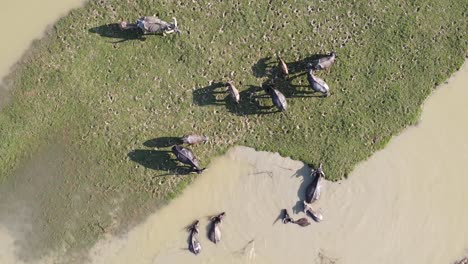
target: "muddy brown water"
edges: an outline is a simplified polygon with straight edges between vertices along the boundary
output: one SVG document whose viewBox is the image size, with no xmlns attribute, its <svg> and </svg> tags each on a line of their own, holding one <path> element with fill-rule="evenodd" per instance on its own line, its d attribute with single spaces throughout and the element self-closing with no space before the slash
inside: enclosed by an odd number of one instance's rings
<svg viewBox="0 0 468 264">
<path fill-rule="evenodd" d="M 72 9 L 82 5 L 86 0 L 22 0 L 12 1 L 2 0 L 0 3 L 0 24 L 5 26 L 2 29 L 2 41 L 0 41 L 0 108 L 7 102 L 8 96 L 7 87 L 2 85 L 2 81 L 6 75 L 10 72 L 11 67 L 18 61 L 24 52 L 31 44 L 33 40 L 41 37 L 48 26 Z"/>
<path fill-rule="evenodd" d="M 468 253 L 468 168 L 464 165 L 468 160 L 468 103 L 468 62 L 462 69 L 436 91 L 425 104 L 421 122 L 391 140 L 387 147 L 358 166 L 348 179 L 339 183 L 326 182 L 320 200 L 313 206 L 323 212 L 324 220 L 304 228 L 292 224 L 284 225 L 277 218 L 282 208 L 287 208 L 295 219 L 304 216 L 302 212 L 292 213 L 302 197 L 306 183 L 310 181 L 310 169 L 302 163 L 267 152 L 257 152 L 247 147 L 235 147 L 226 155 L 215 160 L 208 171 L 169 205 L 151 216 L 143 223 L 123 237 L 108 237 L 97 244 L 90 253 L 92 263 L 281 263 L 289 262 L 326 263 L 435 263 L 451 263 L 461 256 Z M 187 250 L 188 232 L 183 228 L 196 219 L 200 219 L 200 239 L 203 251 L 196 257 Z M 208 216 L 226 211 L 225 221 L 221 224 L 222 240 L 216 246 L 207 239 Z"/>
</svg>

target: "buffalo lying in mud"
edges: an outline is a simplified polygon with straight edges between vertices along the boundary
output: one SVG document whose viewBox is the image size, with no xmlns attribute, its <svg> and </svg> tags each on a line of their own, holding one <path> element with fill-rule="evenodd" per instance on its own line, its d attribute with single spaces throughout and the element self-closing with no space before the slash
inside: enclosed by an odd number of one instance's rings
<svg viewBox="0 0 468 264">
<path fill-rule="evenodd" d="M 199 241 L 198 240 L 198 232 L 199 234 L 198 225 L 199 221 L 197 219 L 189 228 L 190 235 L 189 240 L 189 250 L 193 253 L 197 255 L 198 254 L 201 252 L 201 245 Z"/>
<path fill-rule="evenodd" d="M 289 215 L 286 209 L 283 209 L 283 216 L 282 220 L 284 224 L 291 223 L 293 223 L 303 227 L 310 225 L 310 222 L 306 219 L 308 218 L 301 218 L 297 220 L 292 219 Z"/>
<path fill-rule="evenodd" d="M 225 212 L 222 212 L 222 213 L 218 215 L 211 218 L 211 225 L 208 236 L 211 241 L 215 243 L 215 244 L 219 242 L 221 238 L 221 232 L 219 228 L 219 227 L 225 216 Z"/>
<path fill-rule="evenodd" d="M 232 81 L 228 81 L 226 84 L 226 89 L 230 96 L 232 98 L 234 102 L 238 104 L 240 101 L 240 94 L 236 87 L 234 86 Z"/>
</svg>

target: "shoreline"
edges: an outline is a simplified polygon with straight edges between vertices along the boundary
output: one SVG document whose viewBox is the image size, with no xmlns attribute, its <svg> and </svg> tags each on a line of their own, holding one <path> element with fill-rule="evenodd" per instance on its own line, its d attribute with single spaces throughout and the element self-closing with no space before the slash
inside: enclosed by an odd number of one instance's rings
<svg viewBox="0 0 468 264">
<path fill-rule="evenodd" d="M 424 105 L 421 121 L 393 138 L 386 149 L 377 152 L 368 160 L 359 164 L 348 179 L 338 182 L 325 181 L 322 198 L 314 206 L 322 211 L 325 218 L 322 223 L 315 223 L 305 228 L 283 224 L 276 218 L 281 208 L 286 207 L 294 218 L 303 217 L 302 213 L 295 209 L 305 187 L 309 182 L 310 168 L 305 164 L 280 155 L 237 146 L 229 150 L 227 154 L 214 159 L 212 169 L 199 177 L 168 205 L 153 213 L 145 220 L 127 233 L 116 236 L 107 233 L 90 251 L 90 255 L 71 258 L 77 263 L 85 259 L 94 264 L 135 262 L 142 263 L 166 263 L 175 261 L 201 263 L 223 260 L 232 263 L 280 263 L 307 258 L 314 260 L 326 259 L 343 263 L 374 263 L 378 260 L 382 263 L 409 260 L 413 263 L 451 263 L 465 254 L 463 243 L 468 247 L 468 240 L 464 238 L 468 231 L 460 228 L 468 217 L 459 206 L 463 207 L 464 195 L 463 171 L 449 169 L 453 164 L 464 159 L 461 155 L 457 160 L 449 159 L 442 162 L 429 153 L 427 157 L 418 157 L 415 152 L 424 151 L 425 140 L 431 139 L 433 146 L 428 148 L 447 152 L 462 147 L 467 150 L 468 144 L 459 144 L 468 126 L 459 131 L 449 128 L 450 134 L 446 135 L 433 129 L 439 126 L 449 126 L 460 121 L 461 114 L 453 115 L 467 93 L 460 82 L 467 82 L 468 61 L 463 67 L 436 90 Z M 227 216 L 222 226 L 223 238 L 220 245 L 213 245 L 207 241 L 204 230 L 208 216 L 220 210 L 226 210 Z M 194 256 L 185 249 L 187 232 L 183 227 L 198 217 L 201 222 L 200 237 L 203 247 L 202 255 Z M 437 242 L 441 237 L 458 241 L 460 245 L 447 244 L 443 249 Z M 425 241 L 417 248 L 411 247 L 414 236 Z M 436 170 L 447 170 L 441 182 Z M 445 115 L 451 115 L 454 120 L 440 122 Z M 446 112 L 445 101 L 455 104 Z M 449 199 L 455 207 L 447 207 L 445 199 Z M 434 198 L 433 193 L 439 193 L 445 200 Z M 373 254 L 361 255 L 369 251 L 370 246 L 374 247 Z M 411 182 L 407 176 L 417 173 Z M 451 219 L 457 219 L 456 223 L 446 224 Z M 50 263 L 54 258 L 46 259 L 42 263 Z M 417 168 L 411 167 L 410 163 L 418 163 Z M 283 251 L 291 252 L 286 256 L 281 256 Z M 414 146 L 409 146 L 407 142 L 413 142 Z"/>
<path fill-rule="evenodd" d="M 468 145 L 463 139 L 464 131 L 468 131 L 468 126 L 459 127 L 460 131 L 456 131 L 454 124 L 464 120 L 463 114 L 455 114 L 463 104 L 463 98 L 468 92 L 463 90 L 468 81 L 468 60 L 462 68 L 437 89 L 424 105 L 421 122 L 393 138 L 386 148 L 375 153 L 369 160 L 359 163 L 348 179 L 335 183 L 326 181 L 323 188 L 322 199 L 313 205 L 324 213 L 324 221 L 304 228 L 293 225 L 284 225 L 276 218 L 282 207 L 287 208 L 294 218 L 303 217 L 303 213 L 295 211 L 306 185 L 312 180 L 308 178 L 311 171 L 306 164 L 281 156 L 277 153 L 259 152 L 250 148 L 235 146 L 225 156 L 214 159 L 213 170 L 201 176 L 170 204 L 149 216 L 145 221 L 126 234 L 118 237 L 109 236 L 97 243 L 90 252 L 90 263 L 127 263 L 135 259 L 139 263 L 202 263 L 222 261 L 232 263 L 282 263 L 306 258 L 312 261 L 328 260 L 343 263 L 419 263 L 452 263 L 463 256 L 468 245 L 468 228 L 463 228 L 468 220 L 468 214 L 463 210 L 466 199 L 464 188 L 468 182 L 464 175 L 468 170 L 453 165 L 463 161 Z M 220 211 L 226 211 L 226 217 L 222 226 L 223 238 L 219 245 L 214 245 L 208 241 L 203 230 L 199 236 L 203 249 L 200 255 L 195 256 L 185 249 L 187 232 L 181 228 L 198 218 L 201 222 L 201 231 L 206 224 L 206 217 Z M 427 149 L 447 153 L 454 151 L 462 156 L 455 158 L 436 158 L 429 153 L 414 155 Z M 448 131 L 443 132 L 437 131 L 438 126 L 447 126 Z M 452 115 L 453 121 L 444 120 L 444 115 Z M 444 102 L 450 102 L 457 106 L 445 107 Z M 444 199 L 434 198 L 434 193 L 440 194 Z M 452 241 L 441 246 L 437 241 Z M 413 242 L 416 237 L 420 246 L 415 247 Z M 427 146 L 426 140 L 431 140 L 433 146 Z M 442 180 L 438 174 L 444 172 Z M 281 252 L 288 252 L 287 257 Z"/>
<path fill-rule="evenodd" d="M 51 11 L 50 5 L 54 3 L 41 3 L 42 5 L 49 6 L 49 10 L 43 12 L 31 3 L 24 3 L 29 5 L 28 9 L 21 8 L 21 3 L 17 4 L 3 4 L 1 7 L 9 12 L 3 15 L 0 21 L 3 24 L 8 24 L 12 19 L 12 15 L 17 13 L 19 8 L 24 17 L 35 16 L 34 24 L 29 26 L 27 30 L 22 29 L 19 32 L 16 28 L 6 29 L 5 35 L 15 34 L 15 38 L 4 42 L 7 44 L 1 44 L 2 51 L 0 53 L 0 57 L 2 57 L 2 61 L 0 65 L 0 111 L 9 101 L 12 92 L 10 89 L 15 78 L 15 72 L 22 67 L 22 64 L 26 62 L 28 57 L 33 56 L 34 51 L 37 47 L 38 43 L 46 39 L 53 30 L 54 25 L 61 19 L 69 14 L 73 10 L 84 7 L 87 1 L 85 0 L 69 0 L 54 4 Z M 48 0 L 52 2 L 55 0 Z"/>
<path fill-rule="evenodd" d="M 373 46 L 365 43 L 381 25 L 390 25 L 395 17 L 381 13 L 377 23 L 339 48 L 329 43 L 327 29 L 316 29 L 318 44 L 338 49 L 342 58 L 326 78 L 336 88 L 330 100 L 293 96 L 305 92 L 299 88 L 290 94 L 291 108 L 286 115 L 264 115 L 256 113 L 256 105 L 247 101 L 237 109 L 220 95 L 210 95 L 215 88 L 210 84 L 224 76 L 218 69 L 235 72 L 236 80 L 243 83 L 242 90 L 245 100 L 254 86 L 267 78 L 261 70 L 261 62 L 276 51 L 292 45 L 304 47 L 302 51 L 293 51 L 285 56 L 292 65 L 304 62 L 310 54 L 327 51 L 305 45 L 308 40 L 288 37 L 292 25 L 285 25 L 285 29 L 271 29 L 268 24 L 253 24 L 254 32 L 240 24 L 220 35 L 217 28 L 201 28 L 189 19 L 198 12 L 186 7 L 160 6 L 161 13 L 166 16 L 176 9 L 188 31 L 204 33 L 196 36 L 188 34 L 183 38 L 148 38 L 144 41 L 131 39 L 115 44 L 115 33 L 109 23 L 121 18 L 133 18 L 144 5 L 129 13 L 125 9 L 107 2 L 93 2 L 60 20 L 47 40 L 42 39 L 29 59 L 36 63 L 23 63 L 13 75 L 17 88 L 16 97 L 5 113 L 0 112 L 0 123 L 6 133 L 0 135 L 0 142 L 12 148 L 5 150 L 0 177 L 6 186 L 15 186 L 25 168 L 25 160 L 38 160 L 36 150 L 57 141 L 66 148 L 63 164 L 51 164 L 51 172 L 64 170 L 65 184 L 57 177 L 53 178 L 51 192 L 37 194 L 38 208 L 44 213 L 33 217 L 35 225 L 48 227 L 38 231 L 50 239 L 67 232 L 67 241 L 58 240 L 52 247 L 59 247 L 66 243 L 68 248 L 88 247 L 107 230 L 118 233 L 140 222 L 155 205 L 179 195 L 182 189 L 194 180 L 194 176 L 171 175 L 159 178 L 154 175 L 177 173 L 178 167 L 170 162 L 164 146 L 148 147 L 144 144 L 155 137 L 161 138 L 181 135 L 188 132 L 214 134 L 215 142 L 197 148 L 197 154 L 205 164 L 234 144 L 244 144 L 260 150 L 275 150 L 283 155 L 313 163 L 323 160 L 331 166 L 329 176 L 336 180 L 346 176 L 357 160 L 362 160 L 384 147 L 393 135 L 418 119 L 419 103 L 432 93 L 432 82 L 440 81 L 456 66 L 462 45 L 455 40 L 459 33 L 450 27 L 442 37 L 446 44 L 436 48 L 422 45 L 417 39 L 413 41 L 424 56 L 418 67 L 429 67 L 428 72 L 398 67 L 387 60 L 396 56 L 404 66 L 406 57 L 387 52 L 385 37 L 391 38 L 395 32 L 386 32 Z M 267 32 L 271 41 L 258 44 L 253 51 L 244 51 L 241 36 L 233 40 L 232 52 L 225 53 L 230 40 L 225 38 L 234 32 L 250 32 L 242 36 L 253 43 L 259 38 L 258 32 Z M 334 22 L 327 23 L 336 30 L 335 40 L 352 24 Z M 364 22 L 368 10 L 364 8 L 361 16 L 352 14 L 349 20 Z M 285 7 L 273 7 L 288 16 L 300 16 Z M 370 67 L 355 68 L 355 64 L 364 66 L 368 56 L 377 61 Z M 312 34 L 308 24 L 301 20 L 297 26 Z M 242 7 L 245 12 L 260 9 L 250 3 Z M 73 21 L 85 21 L 79 28 L 69 29 Z M 301 85 L 297 80 L 288 80 L 284 85 Z M 83 217 L 70 219 L 73 212 L 84 213 Z M 209 11 L 208 20 L 222 13 Z M 404 81 L 421 81 L 410 88 Z M 141 61 L 140 65 L 128 68 L 131 61 Z M 194 46 L 200 48 L 195 59 L 192 53 Z M 57 219 L 62 219 L 73 228 L 61 225 Z M 208 51 L 199 43 L 212 43 Z M 115 217 L 111 208 L 122 208 Z M 443 56 L 433 64 L 431 56 Z M 93 205 L 90 210 L 77 200 Z M 147 50 L 146 46 L 157 46 L 159 50 Z M 233 12 L 229 18 L 238 19 L 239 14 Z M 54 224 L 45 224 L 45 219 L 54 219 Z M 41 77 L 34 75 L 27 72 L 39 72 Z M 160 126 L 161 120 L 171 126 Z M 228 55 L 211 58 L 218 53 Z M 305 12 L 306 7 L 298 8 L 299 12 Z M 379 80 L 380 70 L 385 77 Z M 416 39 L 426 37 L 416 34 Z M 374 87 L 366 91 L 362 87 Z M 9 118 L 20 115 L 21 119 Z M 269 102 L 259 102 L 268 106 Z"/>
</svg>

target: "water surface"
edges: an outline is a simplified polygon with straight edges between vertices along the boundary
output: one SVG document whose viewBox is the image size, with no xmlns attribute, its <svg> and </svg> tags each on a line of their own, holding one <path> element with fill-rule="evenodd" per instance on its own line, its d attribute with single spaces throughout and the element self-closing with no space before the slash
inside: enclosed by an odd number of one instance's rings
<svg viewBox="0 0 468 264">
<path fill-rule="evenodd" d="M 1 85 L 3 78 L 9 73 L 11 68 L 20 58 L 29 47 L 34 39 L 40 38 L 44 33 L 47 27 L 52 24 L 58 19 L 72 9 L 81 6 L 86 0 L 22 0 L 10 1 L 4 0 L 0 2 L 0 24 L 5 26 L 2 29 L 2 41 L 0 41 L 0 108 L 5 102 L 8 94 L 5 87 Z"/>
</svg>

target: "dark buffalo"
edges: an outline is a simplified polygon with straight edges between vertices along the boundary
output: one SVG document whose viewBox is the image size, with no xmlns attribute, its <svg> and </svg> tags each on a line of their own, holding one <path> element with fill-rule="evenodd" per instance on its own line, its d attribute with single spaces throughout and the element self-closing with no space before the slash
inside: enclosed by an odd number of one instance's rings
<svg viewBox="0 0 468 264">
<path fill-rule="evenodd" d="M 205 143 L 208 141 L 208 137 L 201 135 L 191 134 L 193 135 L 186 135 L 182 137 L 182 140 L 184 144 L 194 145 L 197 144 L 201 143 Z"/>
<path fill-rule="evenodd" d="M 172 147 L 172 151 L 175 155 L 178 161 L 180 161 L 180 162 L 188 165 L 191 166 L 192 170 L 198 173 L 201 173 L 206 168 L 200 168 L 198 159 L 196 158 L 191 150 L 187 148 L 185 148 L 179 145 L 176 145 Z"/>
<path fill-rule="evenodd" d="M 217 243 L 220 241 L 221 237 L 221 232 L 219 228 L 219 227 L 225 216 L 225 212 L 211 218 L 211 227 L 209 231 L 209 239 L 216 244 Z"/>
<path fill-rule="evenodd" d="M 277 107 L 279 111 L 285 111 L 287 108 L 287 104 L 285 96 L 280 92 L 276 89 L 274 89 L 272 85 L 264 84 L 263 87 L 266 93 L 267 93 L 271 96 L 273 104 Z"/>
<path fill-rule="evenodd" d="M 286 209 L 282 209 L 283 213 L 282 222 L 285 224 L 289 223 L 293 223 L 303 227 L 310 225 L 310 223 L 307 218 L 301 218 L 297 220 L 292 219 Z"/>
<path fill-rule="evenodd" d="M 122 30 L 135 29 L 139 29 L 145 34 L 161 34 L 166 35 L 175 32 L 179 34 L 182 32 L 178 29 L 177 21 L 174 17 L 172 23 L 166 22 L 154 16 L 145 16 L 138 19 L 135 24 L 126 22 L 124 21 L 120 23 L 120 27 Z"/>
<path fill-rule="evenodd" d="M 324 95 L 322 96 L 329 96 L 329 87 L 325 82 L 325 81 L 320 78 L 313 75 L 314 71 L 311 67 L 310 63 L 308 66 L 307 73 L 307 79 L 312 90 L 320 93 Z"/>
<path fill-rule="evenodd" d="M 325 177 L 325 175 L 322 168 L 322 164 L 320 164 L 318 168 L 312 172 L 311 177 L 312 175 L 313 179 L 311 183 L 307 186 L 305 196 L 305 202 L 310 204 L 311 203 L 319 199 L 321 191 L 321 187 L 322 177 Z"/>
<path fill-rule="evenodd" d="M 311 64 L 312 69 L 316 71 L 317 70 L 322 70 L 330 68 L 334 63 L 336 58 L 336 54 L 335 52 L 331 52 L 329 55 L 323 56 L 317 59 L 312 61 Z"/>
<path fill-rule="evenodd" d="M 190 235 L 189 240 L 189 250 L 195 254 L 197 255 L 198 254 L 201 252 L 201 245 L 199 241 L 198 240 L 198 232 L 199 234 L 198 225 L 199 221 L 197 219 L 189 228 Z"/>
</svg>

